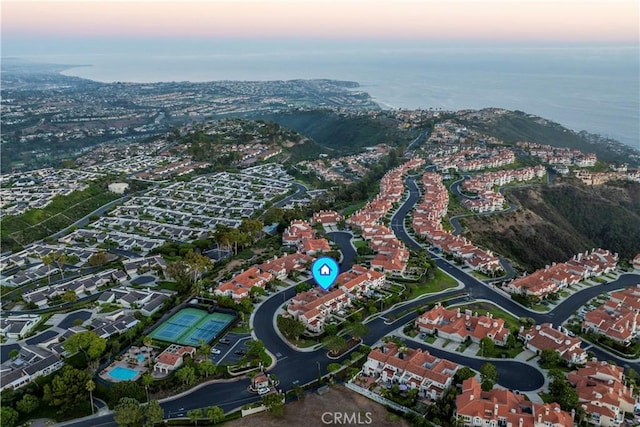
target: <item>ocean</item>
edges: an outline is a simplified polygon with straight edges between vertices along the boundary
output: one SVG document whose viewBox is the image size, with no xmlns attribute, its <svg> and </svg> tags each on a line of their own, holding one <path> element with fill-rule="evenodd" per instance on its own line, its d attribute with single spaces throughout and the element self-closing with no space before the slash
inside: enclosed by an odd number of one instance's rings
<svg viewBox="0 0 640 427">
<path fill-rule="evenodd" d="M 576 131 L 583 130 L 612 138 L 640 150 L 640 59 L 638 47 L 491 47 L 407 47 L 380 45 L 305 48 L 302 44 L 293 48 L 257 46 L 234 50 L 207 48 L 181 50 L 172 45 L 166 49 L 155 48 L 127 54 L 125 50 L 112 50 L 98 54 L 56 54 L 46 53 L 24 58 L 41 62 L 90 65 L 66 69 L 65 74 L 105 82 L 123 81 L 132 82 L 242 80 L 279 80 L 325 78 L 355 81 L 384 108 L 437 108 L 452 110 L 494 107 L 525 111 L 557 122 Z"/>
</svg>

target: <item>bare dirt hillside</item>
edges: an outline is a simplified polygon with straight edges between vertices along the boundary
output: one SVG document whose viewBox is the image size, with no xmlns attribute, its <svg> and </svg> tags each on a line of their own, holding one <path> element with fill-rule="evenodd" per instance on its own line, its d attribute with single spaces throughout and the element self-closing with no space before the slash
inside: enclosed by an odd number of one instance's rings
<svg viewBox="0 0 640 427">
<path fill-rule="evenodd" d="M 387 411 L 383 406 L 364 397 L 340 385 L 333 385 L 329 391 L 321 396 L 317 394 L 307 394 L 303 400 L 287 404 L 284 416 L 279 418 L 274 417 L 267 413 L 261 413 L 225 423 L 225 426 L 234 427 L 253 427 L 257 426 L 266 427 L 298 426 L 311 427 L 327 426 L 322 421 L 323 412 L 357 413 L 361 413 L 361 423 L 366 423 L 365 413 L 370 412 L 372 421 L 370 425 L 378 427 L 385 427 L 410 426 L 407 421 Z M 325 415 L 325 421 L 329 421 L 330 415 Z"/>
</svg>

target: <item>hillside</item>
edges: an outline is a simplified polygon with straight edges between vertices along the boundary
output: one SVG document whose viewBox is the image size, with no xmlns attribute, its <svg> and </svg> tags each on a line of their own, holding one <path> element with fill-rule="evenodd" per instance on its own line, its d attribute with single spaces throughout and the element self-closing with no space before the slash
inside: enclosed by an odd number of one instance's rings
<svg viewBox="0 0 640 427">
<path fill-rule="evenodd" d="M 640 151 L 634 149 L 617 141 L 604 138 L 584 131 L 576 132 L 570 130 L 557 123 L 529 114 L 519 111 L 511 111 L 495 109 L 480 110 L 480 114 L 472 113 L 461 116 L 458 121 L 469 128 L 501 139 L 508 143 L 514 143 L 518 141 L 528 141 L 558 147 L 567 147 L 577 149 L 586 153 L 595 153 L 599 159 L 608 162 L 627 163 L 631 166 L 640 167 Z"/>
<path fill-rule="evenodd" d="M 373 116 L 366 114 L 341 114 L 334 111 L 318 109 L 319 110 L 298 110 L 274 114 L 258 116 L 263 119 L 274 121 L 312 139 L 320 145 L 339 154 L 351 154 L 359 152 L 364 148 L 373 146 L 381 143 L 396 146 L 404 143 L 408 143 L 416 137 L 419 132 L 409 132 L 398 129 L 398 120 L 382 113 Z"/>
<path fill-rule="evenodd" d="M 279 160 L 295 162 L 308 159 L 316 159 L 320 153 L 326 153 L 329 151 L 306 137 L 273 121 L 251 120 L 236 118 L 232 118 L 204 123 L 200 128 L 179 138 L 178 143 L 186 145 L 188 154 L 195 160 L 210 162 L 213 166 L 225 167 L 239 162 L 249 149 L 268 150 L 283 150 Z"/>
<path fill-rule="evenodd" d="M 640 252 L 640 184 L 628 182 L 589 187 L 572 180 L 565 180 L 557 185 L 514 189 L 508 193 L 509 200 L 521 207 L 513 213 L 471 217 L 464 219 L 463 224 L 468 231 L 464 235 L 475 242 L 511 259 L 528 271 L 543 267 L 548 264 L 567 260 L 576 253 L 596 247 L 602 247 L 619 253 L 621 258 L 631 258 Z"/>
</svg>

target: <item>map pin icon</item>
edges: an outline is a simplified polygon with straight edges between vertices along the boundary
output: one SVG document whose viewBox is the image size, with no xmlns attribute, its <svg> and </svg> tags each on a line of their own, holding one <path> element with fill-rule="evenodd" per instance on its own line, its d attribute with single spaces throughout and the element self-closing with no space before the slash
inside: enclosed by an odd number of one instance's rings
<svg viewBox="0 0 640 427">
<path fill-rule="evenodd" d="M 333 258 L 327 257 L 320 257 L 313 262 L 311 270 L 312 275 L 317 284 L 325 291 L 333 285 L 339 274 L 339 267 L 337 263 Z"/>
</svg>

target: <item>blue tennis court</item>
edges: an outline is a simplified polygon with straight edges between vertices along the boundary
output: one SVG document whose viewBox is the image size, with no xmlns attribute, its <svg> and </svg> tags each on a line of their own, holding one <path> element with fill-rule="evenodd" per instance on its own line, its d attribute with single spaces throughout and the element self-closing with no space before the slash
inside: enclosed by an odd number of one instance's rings
<svg viewBox="0 0 640 427">
<path fill-rule="evenodd" d="M 207 343 L 211 342 L 222 331 L 235 320 L 235 316 L 230 314 L 214 312 L 215 313 L 207 313 L 206 311 L 193 308 L 186 308 L 173 315 L 149 335 L 154 339 L 183 345 L 198 346 L 201 340 Z"/>
</svg>

